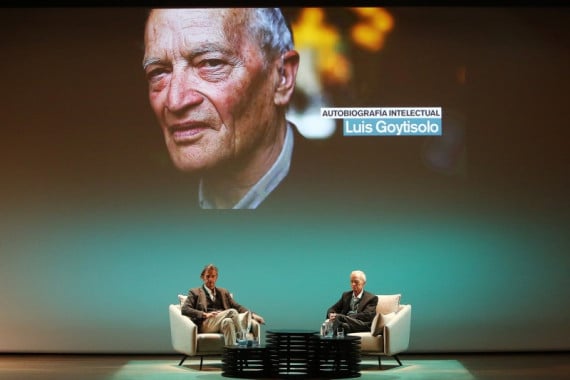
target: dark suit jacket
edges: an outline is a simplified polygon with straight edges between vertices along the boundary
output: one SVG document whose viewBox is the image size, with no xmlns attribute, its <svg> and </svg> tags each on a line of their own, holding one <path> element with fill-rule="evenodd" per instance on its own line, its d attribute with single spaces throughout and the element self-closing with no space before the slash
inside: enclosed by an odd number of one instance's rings
<svg viewBox="0 0 570 380">
<path fill-rule="evenodd" d="M 378 301 L 378 297 L 370 292 L 364 291 L 357 309 L 357 313 L 350 316 L 352 317 L 367 322 L 372 322 L 376 314 L 376 308 Z M 338 301 L 328 309 L 326 319 L 331 312 L 346 315 L 350 309 L 350 304 L 353 292 L 352 290 L 343 293 Z"/>
<path fill-rule="evenodd" d="M 192 321 L 198 325 L 200 325 L 204 319 L 204 315 L 207 311 L 207 294 L 202 285 L 201 287 L 190 289 L 186 300 L 182 307 L 182 314 L 190 317 Z M 234 301 L 227 289 L 216 287 L 216 297 L 221 297 L 224 310 L 231 308 L 236 309 L 240 314 L 248 310 L 246 308 Z"/>
<path fill-rule="evenodd" d="M 331 196 L 337 197 L 339 184 L 348 179 L 337 172 L 339 166 L 335 161 L 342 160 L 333 153 L 327 141 L 319 140 L 311 140 L 303 137 L 294 126 L 294 143 L 291 163 L 289 172 L 283 180 L 257 208 L 263 212 L 270 209 L 272 213 L 275 209 L 287 211 L 296 210 L 318 209 L 334 207 L 334 201 L 331 205 Z"/>
</svg>

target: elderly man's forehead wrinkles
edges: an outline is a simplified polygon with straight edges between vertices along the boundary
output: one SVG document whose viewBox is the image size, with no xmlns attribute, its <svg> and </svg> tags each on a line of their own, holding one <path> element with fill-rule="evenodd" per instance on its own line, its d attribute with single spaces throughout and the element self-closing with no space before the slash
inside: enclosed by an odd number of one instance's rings
<svg viewBox="0 0 570 380">
<path fill-rule="evenodd" d="M 225 51 L 232 47 L 228 40 L 221 31 L 210 28 L 205 30 L 199 29 L 197 30 L 195 26 L 190 25 L 182 28 L 182 32 L 177 37 L 181 39 L 181 46 L 187 51 L 199 49 L 202 50 L 218 51 L 222 50 Z"/>
<path fill-rule="evenodd" d="M 162 63 L 173 55 L 174 51 L 174 47 L 176 44 L 176 34 L 161 28 L 153 24 L 151 29 L 145 36 L 145 55 L 143 65 L 145 67 L 151 64 Z"/>
<path fill-rule="evenodd" d="M 232 57 L 236 56 L 236 51 L 230 48 L 232 46 L 216 43 L 201 43 L 203 44 L 196 45 L 184 51 L 183 54 L 185 57 L 191 59 L 205 54 L 212 53 L 219 53 L 226 57 Z"/>
<path fill-rule="evenodd" d="M 244 38 L 250 40 L 255 37 L 249 34 L 250 30 L 248 26 L 251 20 L 250 14 L 252 10 L 248 9 L 227 9 L 222 14 L 224 17 L 221 33 L 223 33 L 225 37 L 231 44 L 239 46 Z"/>
</svg>

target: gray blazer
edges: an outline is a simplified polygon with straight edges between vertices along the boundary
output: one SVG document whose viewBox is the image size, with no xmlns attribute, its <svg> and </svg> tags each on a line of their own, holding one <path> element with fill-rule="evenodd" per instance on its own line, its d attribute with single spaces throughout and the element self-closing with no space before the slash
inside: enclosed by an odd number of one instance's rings
<svg viewBox="0 0 570 380">
<path fill-rule="evenodd" d="M 187 298 L 181 309 L 183 315 L 190 317 L 192 321 L 198 325 L 202 323 L 204 319 L 204 315 L 207 311 L 207 295 L 202 285 L 201 287 L 189 289 Z M 232 308 L 237 310 L 240 314 L 248 310 L 246 308 L 234 301 L 227 289 L 216 287 L 216 297 L 221 297 L 222 303 L 224 310 Z"/>
</svg>

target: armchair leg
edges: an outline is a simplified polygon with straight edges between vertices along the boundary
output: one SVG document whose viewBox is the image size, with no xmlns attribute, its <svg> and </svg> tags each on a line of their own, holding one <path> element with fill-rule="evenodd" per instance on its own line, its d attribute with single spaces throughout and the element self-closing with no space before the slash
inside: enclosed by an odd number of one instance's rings
<svg viewBox="0 0 570 380">
<path fill-rule="evenodd" d="M 203 360 L 203 356 L 200 356 L 200 365 L 199 369 L 200 371 L 202 370 Z"/>
<path fill-rule="evenodd" d="M 377 356 L 378 360 L 378 369 L 382 369 L 381 358 L 381 356 L 379 355 Z"/>
<path fill-rule="evenodd" d="M 178 366 L 181 366 L 188 356 L 186 355 L 185 354 L 179 363 Z"/>
<path fill-rule="evenodd" d="M 394 359 L 398 362 L 399 366 L 402 366 L 402 364 L 400 360 L 397 356 L 398 355 L 393 355 Z"/>
</svg>

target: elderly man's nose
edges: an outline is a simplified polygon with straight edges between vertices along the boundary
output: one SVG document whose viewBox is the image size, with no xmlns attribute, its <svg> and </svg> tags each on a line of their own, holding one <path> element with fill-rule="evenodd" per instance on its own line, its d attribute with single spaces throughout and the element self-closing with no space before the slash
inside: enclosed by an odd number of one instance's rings
<svg viewBox="0 0 570 380">
<path fill-rule="evenodd" d="M 197 84 L 185 71 L 173 71 L 169 85 L 167 101 L 167 106 L 170 111 L 175 112 L 183 109 L 187 107 L 198 105 L 203 101 L 203 97 L 197 90 Z"/>
</svg>

